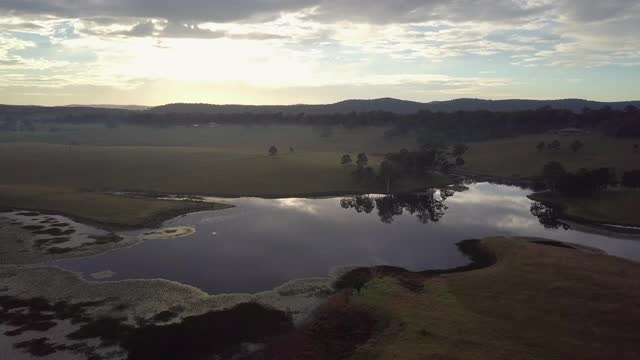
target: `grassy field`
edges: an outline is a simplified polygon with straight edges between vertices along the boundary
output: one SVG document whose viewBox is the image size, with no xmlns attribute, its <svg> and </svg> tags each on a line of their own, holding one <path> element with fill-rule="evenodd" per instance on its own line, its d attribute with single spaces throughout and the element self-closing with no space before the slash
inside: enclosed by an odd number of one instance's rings
<svg viewBox="0 0 640 360">
<path fill-rule="evenodd" d="M 364 184 L 354 180 L 351 170 L 338 164 L 343 153 L 368 152 L 371 165 L 376 168 L 384 153 L 406 147 L 414 150 L 416 142 L 413 136 L 385 138 L 383 126 L 352 129 L 335 127 L 329 137 L 323 137 L 318 129 L 308 126 L 234 126 L 187 128 L 148 128 L 129 126 L 108 129 L 101 125 L 54 125 L 56 132 L 39 125 L 36 132 L 0 132 L 0 184 L 24 194 L 37 188 L 52 188 L 86 196 L 113 191 L 131 191 L 188 194 L 206 194 L 232 197 L 241 196 L 282 197 L 347 194 L 385 191 L 381 184 L 372 183 Z M 562 150 L 537 152 L 535 145 L 540 141 L 552 141 L 550 136 L 530 136 L 520 138 L 470 144 L 464 169 L 482 174 L 508 176 L 515 175 L 525 176 L 536 175 L 545 163 L 551 160 L 561 161 L 569 170 L 584 167 L 612 166 L 621 169 L 636 168 L 640 155 L 632 153 L 632 142 L 595 136 L 581 137 L 586 146 L 576 154 L 567 149 L 572 138 L 561 138 Z M 392 191 L 411 190 L 426 186 L 437 186 L 447 183 L 447 178 L 436 176 L 418 181 L 396 182 Z M 52 207 L 53 201 L 44 202 L 38 207 L 36 200 L 41 198 L 36 191 L 23 206 L 37 208 Z M 267 156 L 267 150 L 274 143 L 281 151 L 276 157 Z M 108 209 L 115 215 L 119 208 Z M 295 152 L 289 152 L 289 146 L 294 146 Z M 78 211 L 68 213 L 82 216 Z M 113 222 L 122 222 L 123 216 Z"/>
<path fill-rule="evenodd" d="M 255 126 L 227 125 L 214 128 L 197 127 L 152 128 L 126 125 L 109 130 L 102 125 L 62 125 L 39 125 L 37 132 L 0 132 L 0 144 L 31 143 L 68 145 L 74 143 L 84 146 L 132 148 L 173 147 L 176 153 L 185 152 L 181 148 L 208 149 L 230 160 L 247 154 L 264 155 L 271 145 L 276 145 L 282 153 L 287 153 L 291 146 L 299 153 L 305 153 L 311 162 L 320 153 L 334 153 L 336 157 L 342 154 L 363 152 L 379 155 L 404 148 L 415 149 L 418 145 L 415 134 L 403 136 L 385 137 L 386 127 L 364 127 L 352 129 L 333 127 L 329 137 L 323 137 L 319 129 L 309 126 L 287 125 Z M 538 135 L 469 143 L 470 149 L 465 156 L 465 170 L 489 175 L 510 176 L 536 176 L 544 164 L 553 160 L 563 163 L 568 170 L 576 170 L 580 168 L 611 167 L 622 169 L 635 168 L 640 161 L 640 153 L 634 153 L 632 147 L 637 141 L 593 135 L 574 137 L 561 137 L 550 135 Z M 541 141 L 548 143 L 558 138 L 562 147 L 556 151 L 548 150 L 538 151 L 535 146 Z M 568 147 L 576 139 L 581 140 L 585 146 L 575 153 Z M 52 126 L 56 132 L 48 131 Z"/>
<path fill-rule="evenodd" d="M 536 194 L 530 197 L 537 201 L 556 206 L 562 209 L 563 215 L 572 220 L 612 224 L 617 225 L 640 226 L 640 216 L 637 211 L 640 203 L 640 191 L 630 191 L 609 191 L 598 193 L 591 197 L 586 198 L 566 197 L 558 194 L 548 193 Z"/>
<path fill-rule="evenodd" d="M 205 194 L 230 197 L 241 196 L 279 197 L 324 195 L 383 191 L 382 186 L 374 183 L 362 184 L 354 180 L 351 169 L 339 165 L 343 153 L 368 152 L 371 166 L 377 166 L 382 153 L 415 146 L 415 139 L 409 137 L 384 139 L 385 128 L 373 127 L 350 130 L 336 127 L 327 138 L 318 129 L 307 126 L 234 126 L 187 128 L 148 128 L 129 126 L 107 129 L 101 125 L 39 125 L 36 132 L 0 132 L 0 206 L 49 210 L 104 223 L 135 225 L 148 221 L 149 214 L 177 212 L 176 204 L 116 198 L 100 194 L 113 191 L 127 191 L 184 194 Z M 438 185 L 448 182 L 440 176 L 421 181 L 397 183 L 397 189 L 413 189 L 427 185 Z M 275 144 L 281 151 L 276 157 L 267 156 L 267 149 Z M 290 146 L 296 150 L 292 153 L 288 150 Z"/>
<path fill-rule="evenodd" d="M 263 152 L 239 151 L 226 149 L 187 147 L 118 147 L 74 146 L 43 144 L 12 143 L 0 145 L 0 160 L 3 170 L 0 174 L 0 184 L 56 187 L 96 191 L 136 191 L 193 194 L 211 194 L 219 196 L 263 196 L 267 197 L 360 192 L 365 191 L 381 191 L 383 187 L 375 184 L 368 186 L 357 183 L 351 174 L 354 169 L 347 169 L 339 164 L 341 153 L 333 152 L 307 152 L 285 153 L 271 158 Z M 376 166 L 378 159 L 371 156 L 369 165 Z"/>
<path fill-rule="evenodd" d="M 532 243 L 517 239 L 495 238 L 483 240 L 483 245 L 496 255 L 498 263 L 486 269 L 452 274 L 426 279 L 424 290 L 416 293 L 404 287 L 393 277 L 378 278 L 368 283 L 361 291 L 352 295 L 352 303 L 370 308 L 372 312 L 386 318 L 389 323 L 385 330 L 357 350 L 352 359 L 466 359 L 474 360 L 515 359 L 640 359 L 640 332 L 636 331 L 640 317 L 640 264 L 613 257 Z"/>
<path fill-rule="evenodd" d="M 118 196 L 59 188 L 36 186 L 18 186 L 0 185 L 0 208 L 9 209 L 13 208 L 26 209 L 36 209 L 71 216 L 72 218 L 109 227 L 146 227 L 157 226 L 160 222 L 185 212 L 203 210 L 213 210 L 227 208 L 229 205 L 208 203 L 166 201 Z"/>
<path fill-rule="evenodd" d="M 383 134 L 389 128 L 381 127 L 364 127 L 352 129 L 333 127 L 329 136 L 323 137 L 319 129 L 309 126 L 282 125 L 256 126 L 226 125 L 214 128 L 204 127 L 189 127 L 155 128 L 135 126 L 123 126 L 109 130 L 101 125 L 78 125 L 62 124 L 58 125 L 38 126 L 37 132 L 0 132 L 0 143 L 24 142 L 58 144 L 66 145 L 73 142 L 83 145 L 112 146 L 161 146 L 222 148 L 243 152 L 249 151 L 263 153 L 272 145 L 276 145 L 281 151 L 288 151 L 290 146 L 301 152 L 374 152 L 383 153 L 399 150 L 404 147 L 415 148 L 417 144 L 414 136 L 407 136 L 387 138 Z M 55 132 L 48 131 L 50 127 L 56 128 Z"/>
<path fill-rule="evenodd" d="M 506 176 L 512 176 L 516 175 L 522 177 L 539 175 L 542 168 L 548 161 L 558 161 L 570 171 L 582 168 L 614 167 L 620 170 L 634 169 L 640 167 L 640 153 L 633 153 L 633 144 L 639 141 L 617 139 L 593 135 L 575 138 L 571 137 L 556 137 L 549 135 L 529 136 L 484 142 L 469 143 L 469 150 L 465 157 L 466 163 L 465 170 L 487 175 Z M 541 141 L 550 142 L 557 138 L 561 143 L 561 148 L 557 151 L 548 150 L 538 151 L 535 146 Z M 576 138 L 584 143 L 584 147 L 575 153 L 568 147 Z"/>
</svg>

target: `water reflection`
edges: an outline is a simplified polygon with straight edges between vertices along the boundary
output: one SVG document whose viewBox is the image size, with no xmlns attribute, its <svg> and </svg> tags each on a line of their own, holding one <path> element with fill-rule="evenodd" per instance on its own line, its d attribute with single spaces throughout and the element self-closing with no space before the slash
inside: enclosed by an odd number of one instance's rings
<svg viewBox="0 0 640 360">
<path fill-rule="evenodd" d="M 394 222 L 395 217 L 403 215 L 405 211 L 411 215 L 415 216 L 421 224 L 426 224 L 433 222 L 438 222 L 445 214 L 448 208 L 445 204 L 446 199 L 454 194 L 453 190 L 444 189 L 446 190 L 431 190 L 423 193 L 387 195 L 380 197 L 373 198 L 368 195 L 359 195 L 341 199 L 340 204 L 343 209 L 352 209 L 359 213 L 363 213 L 370 214 L 375 208 L 382 223 L 389 224 Z"/>
<path fill-rule="evenodd" d="M 535 202 L 531 204 L 530 210 L 531 214 L 537 217 L 539 221 L 545 228 L 556 229 L 561 229 L 568 230 L 571 228 L 568 224 L 564 223 L 559 220 L 560 212 L 556 209 L 552 207 L 547 206 L 539 202 Z"/>
<path fill-rule="evenodd" d="M 219 211 L 194 213 L 167 221 L 163 227 L 189 226 L 197 229 L 194 234 L 177 239 L 161 239 L 146 241 L 140 245 L 89 258 L 65 260 L 55 263 L 64 268 L 82 273 L 85 278 L 92 279 L 89 275 L 107 271 L 114 276 L 108 280 L 164 278 L 195 286 L 210 293 L 253 292 L 270 289 L 292 279 L 325 276 L 336 266 L 351 265 L 392 265 L 414 270 L 441 269 L 465 265 L 469 262 L 454 245 L 461 240 L 494 236 L 522 236 L 546 238 L 600 248 L 611 254 L 640 261 L 640 241 L 617 238 L 613 235 L 588 233 L 575 226 L 567 232 L 550 221 L 555 216 L 549 210 L 534 204 L 527 196 L 531 192 L 517 187 L 482 183 L 469 185 L 469 190 L 464 192 L 436 191 L 412 195 L 378 195 L 315 199 L 269 199 L 247 198 L 219 200 L 235 204 L 235 208 Z M 124 236 L 142 234 L 148 230 L 126 232 Z"/>
</svg>

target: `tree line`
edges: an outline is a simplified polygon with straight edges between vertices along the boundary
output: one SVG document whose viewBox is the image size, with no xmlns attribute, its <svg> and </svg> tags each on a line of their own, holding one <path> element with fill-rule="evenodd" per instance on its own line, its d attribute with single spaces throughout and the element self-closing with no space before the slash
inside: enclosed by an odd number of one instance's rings
<svg viewBox="0 0 640 360">
<path fill-rule="evenodd" d="M 352 174 L 358 182 L 372 182 L 377 180 L 383 184 L 387 193 L 391 192 L 393 183 L 404 178 L 415 179 L 419 179 L 427 175 L 437 172 L 448 173 L 455 167 L 464 165 L 465 161 L 462 157 L 468 150 L 468 146 L 464 144 L 457 144 L 452 146 L 448 146 L 433 144 L 425 144 L 415 151 L 410 151 L 406 149 L 402 149 L 397 152 L 387 153 L 379 165 L 377 171 L 369 165 L 369 159 L 365 153 L 359 153 L 356 158 L 355 163 L 355 169 Z M 352 166 L 354 162 L 350 154 L 344 154 L 340 160 L 340 164 L 346 167 Z"/>
<path fill-rule="evenodd" d="M 476 111 L 434 112 L 426 110 L 411 114 L 399 114 L 382 111 L 357 112 L 334 114 L 319 114 L 255 113 L 233 114 L 213 114 L 195 113 L 189 114 L 141 112 L 93 112 L 66 113 L 53 116 L 42 122 L 76 123 L 80 124 L 112 121 L 145 126 L 160 127 L 204 125 L 213 123 L 220 124 L 262 125 L 264 126 L 282 124 L 310 125 L 317 128 L 319 135 L 325 137 L 331 136 L 331 128 L 338 126 L 349 129 L 365 126 L 384 126 L 389 127 L 384 136 L 391 137 L 413 133 L 421 139 L 421 143 L 437 142 L 441 140 L 462 142 L 527 134 L 539 134 L 568 127 L 575 127 L 618 137 L 640 137 L 640 110 L 632 105 L 622 110 L 615 110 L 609 107 L 598 109 L 585 109 L 579 113 L 546 107 L 541 109 L 509 112 Z M 20 119 L 13 113 L 1 114 L 4 118 L 4 122 L 12 122 Z"/>
<path fill-rule="evenodd" d="M 569 196 L 591 196 L 608 188 L 620 186 L 627 188 L 636 189 L 640 188 L 640 169 L 632 170 L 624 172 L 621 178 L 618 178 L 617 173 L 615 168 L 581 169 L 575 172 L 570 172 L 566 171 L 562 164 L 556 161 L 552 161 L 544 165 L 542 172 L 542 176 L 550 190 Z"/>
</svg>

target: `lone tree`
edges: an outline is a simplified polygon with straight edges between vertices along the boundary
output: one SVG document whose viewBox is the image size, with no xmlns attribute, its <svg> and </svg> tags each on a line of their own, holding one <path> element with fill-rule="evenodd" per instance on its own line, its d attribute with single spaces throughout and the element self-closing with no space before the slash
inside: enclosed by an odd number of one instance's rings
<svg viewBox="0 0 640 360">
<path fill-rule="evenodd" d="M 341 164 L 345 166 L 350 164 L 352 163 L 352 159 L 350 155 L 348 154 L 344 154 L 341 159 Z"/>
<path fill-rule="evenodd" d="M 289 152 L 291 153 L 295 153 L 295 151 L 294 147 L 290 146 L 289 148 Z"/>
<path fill-rule="evenodd" d="M 584 145 L 580 140 L 574 140 L 576 141 L 572 142 L 570 146 L 573 152 L 576 152 L 580 150 Z"/>
<path fill-rule="evenodd" d="M 555 151 L 559 150 L 561 145 L 559 141 L 557 139 L 550 143 L 549 142 L 548 148 Z"/>
<path fill-rule="evenodd" d="M 465 144 L 456 144 L 453 149 L 452 155 L 454 156 L 452 157 L 459 158 L 461 157 L 468 151 L 469 147 Z"/>
<path fill-rule="evenodd" d="M 269 149 L 269 155 L 272 156 L 273 156 L 277 155 L 278 151 L 277 147 L 274 145 L 272 145 Z"/>
<path fill-rule="evenodd" d="M 459 157 L 457 158 L 456 159 L 456 166 L 464 166 L 465 162 L 465 160 L 463 158 Z"/>
<path fill-rule="evenodd" d="M 540 141 L 537 145 L 536 147 L 539 152 L 543 151 L 546 147 L 546 145 L 544 141 Z"/>
<path fill-rule="evenodd" d="M 360 170 L 368 165 L 368 158 L 366 154 L 364 153 L 359 153 L 357 156 L 356 165 L 357 165 Z"/>
</svg>

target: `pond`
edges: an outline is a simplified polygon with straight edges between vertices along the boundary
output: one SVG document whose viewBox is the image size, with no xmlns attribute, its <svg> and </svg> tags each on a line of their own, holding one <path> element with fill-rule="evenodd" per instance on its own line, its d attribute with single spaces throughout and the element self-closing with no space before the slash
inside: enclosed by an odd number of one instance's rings
<svg viewBox="0 0 640 360">
<path fill-rule="evenodd" d="M 326 276 L 338 267 L 352 265 L 392 265 L 414 270 L 441 269 L 468 264 L 467 260 L 454 245 L 461 240 L 505 235 L 547 238 L 599 248 L 613 255 L 640 261 L 640 241 L 569 229 L 549 221 L 527 196 L 530 191 L 510 186 L 478 183 L 461 192 L 446 191 L 427 192 L 410 196 L 366 196 L 314 199 L 260 199 L 254 198 L 224 199 L 237 207 L 220 211 L 193 213 L 167 221 L 163 226 L 171 229 L 192 228 L 196 230 L 184 236 L 152 239 L 135 246 L 91 257 L 56 261 L 55 265 L 80 273 L 88 280 L 156 279 L 161 278 L 195 286 L 211 294 L 269 290 L 290 280 Z M 121 234 L 134 235 L 150 234 L 148 229 Z"/>
</svg>

